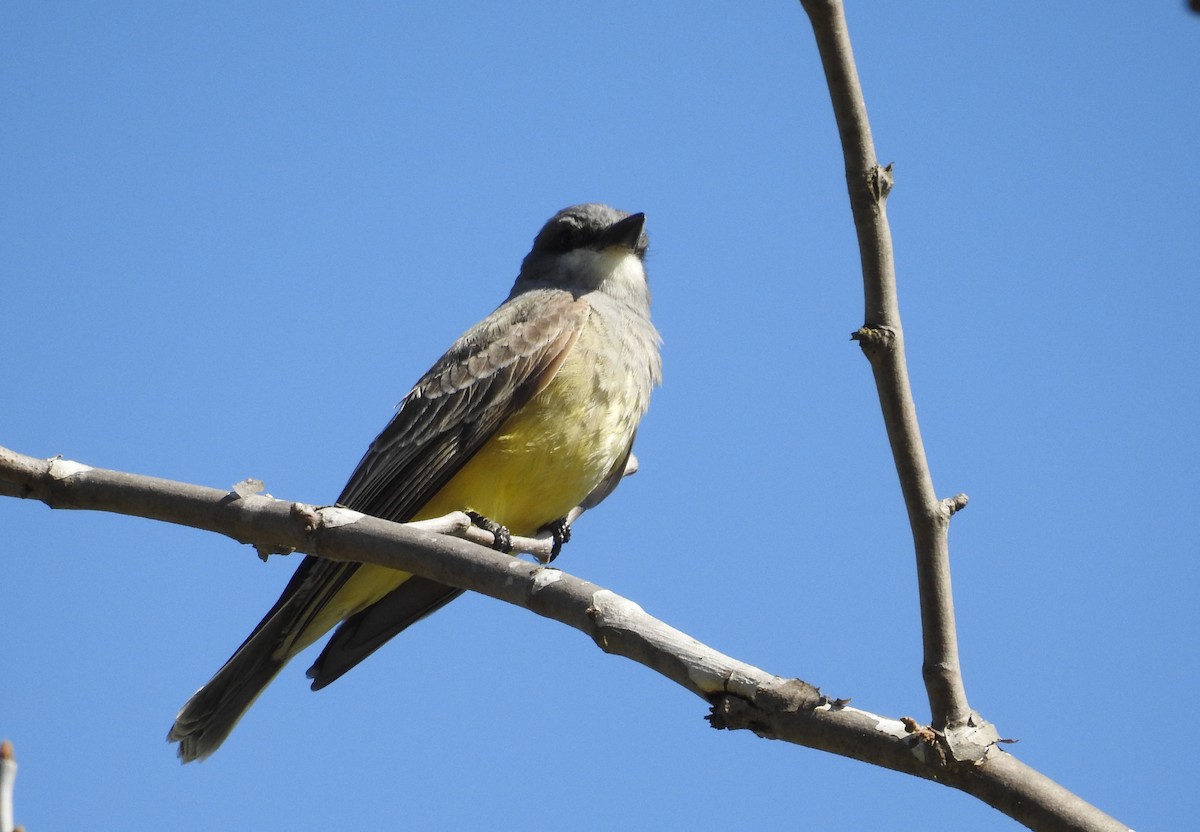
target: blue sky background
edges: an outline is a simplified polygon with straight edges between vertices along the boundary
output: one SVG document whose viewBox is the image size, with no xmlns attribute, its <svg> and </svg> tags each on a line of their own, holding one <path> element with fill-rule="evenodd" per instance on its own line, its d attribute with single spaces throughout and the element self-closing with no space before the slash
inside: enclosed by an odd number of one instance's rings
<svg viewBox="0 0 1200 832">
<path fill-rule="evenodd" d="M 859 269 L 833 118 L 807 21 L 798 4 L 5 3 L 0 10 L 0 443 L 22 452 L 224 487 L 254 475 L 277 497 L 331 501 L 394 405 L 453 338 L 502 300 L 539 225 L 561 206 L 594 199 L 648 214 L 655 319 L 665 338 L 666 377 L 638 439 L 642 471 L 582 522 L 561 563 L 724 652 L 883 714 L 926 718 L 911 542 L 867 364 L 847 335 L 863 321 Z M 1200 21 L 1180 3 L 1017 3 L 850 4 L 849 16 L 881 160 L 897 165 L 891 213 L 913 385 L 938 493 L 971 495 L 951 534 L 963 661 L 970 700 L 1032 765 L 1139 829 L 1182 827 L 1200 814 L 1192 767 L 1174 753 L 1197 744 L 1197 487 L 1200 366 L 1196 348 Z M 211 761 L 182 768 L 163 738 L 178 707 L 224 660 L 276 597 L 295 565 L 190 529 L 0 499 L 0 731 L 18 751 L 17 820 L 36 832 L 60 829 L 611 828 L 1016 829 L 1015 823 L 960 793 L 826 754 L 707 728 L 705 704 L 641 667 L 603 654 L 576 632 L 487 598 L 467 597 L 410 631 L 325 692 L 307 691 L 304 656 L 284 672 Z"/>
</svg>

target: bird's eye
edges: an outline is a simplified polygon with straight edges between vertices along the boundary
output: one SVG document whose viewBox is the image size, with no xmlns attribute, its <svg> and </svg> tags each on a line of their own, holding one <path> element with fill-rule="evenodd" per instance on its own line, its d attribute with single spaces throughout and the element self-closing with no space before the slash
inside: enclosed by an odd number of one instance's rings
<svg viewBox="0 0 1200 832">
<path fill-rule="evenodd" d="M 563 220 L 557 227 L 553 243 L 553 247 L 557 250 L 563 252 L 569 251 L 579 246 L 580 240 L 580 236 L 581 230 L 577 222 L 569 218 Z"/>
</svg>

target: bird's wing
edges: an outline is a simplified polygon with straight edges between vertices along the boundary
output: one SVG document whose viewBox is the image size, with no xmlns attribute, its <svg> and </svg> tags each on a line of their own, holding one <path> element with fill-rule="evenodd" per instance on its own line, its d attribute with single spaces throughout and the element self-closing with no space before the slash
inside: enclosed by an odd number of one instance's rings
<svg viewBox="0 0 1200 832">
<path fill-rule="evenodd" d="M 318 690 L 335 681 L 404 629 L 437 610 L 462 594 L 463 590 L 442 584 L 420 576 L 413 576 L 373 604 L 348 618 L 339 626 L 307 673 L 312 682 L 312 690 Z M 625 475 L 633 445 L 632 438 L 629 445 L 604 479 L 581 504 L 582 509 L 592 509 L 609 495 Z"/>
<path fill-rule="evenodd" d="M 575 343 L 590 310 L 588 303 L 563 290 L 544 289 L 528 292 L 510 300 L 462 336 L 420 380 L 400 404 L 394 417 L 372 444 L 350 478 L 338 502 L 356 511 L 399 522 L 410 520 L 488 440 L 502 423 L 546 387 Z M 306 557 L 274 606 L 246 641 L 250 641 L 286 607 L 286 626 L 276 635 L 298 635 L 355 572 L 359 565 Z M 422 599 L 426 613 L 442 604 Z"/>
<path fill-rule="evenodd" d="M 500 424 L 545 388 L 573 346 L 590 309 L 588 302 L 561 290 L 542 290 L 522 295 L 503 306 L 459 339 L 403 399 L 394 418 L 371 445 L 341 494 L 338 503 L 374 516 L 405 521 L 430 499 L 492 435 Z"/>
</svg>

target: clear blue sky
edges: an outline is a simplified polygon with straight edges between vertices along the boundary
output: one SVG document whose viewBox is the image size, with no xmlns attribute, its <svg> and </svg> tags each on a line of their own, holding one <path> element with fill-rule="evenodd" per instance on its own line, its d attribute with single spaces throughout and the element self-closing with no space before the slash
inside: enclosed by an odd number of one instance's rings
<svg viewBox="0 0 1200 832">
<path fill-rule="evenodd" d="M 539 225 L 561 206 L 594 199 L 648 214 L 655 318 L 665 338 L 666 377 L 638 439 L 643 471 L 582 522 L 560 565 L 619 593 L 720 650 L 887 715 L 926 718 L 911 542 L 867 364 L 848 336 L 862 321 L 861 285 L 835 130 L 808 23 L 796 2 L 752 4 L 6 3 L 0 11 L 0 403 L 0 443 L 22 452 L 224 487 L 254 475 L 277 497 L 331 501 L 396 402 L 457 334 L 501 301 Z M 969 698 L 1028 762 L 1139 829 L 1182 827 L 1200 814 L 1192 767 L 1173 753 L 1196 745 L 1198 537 L 1197 224 L 1200 22 L 1179 3 L 852 3 L 849 15 L 881 160 L 897 165 L 890 207 L 913 381 L 938 492 L 972 497 L 951 531 L 962 648 Z M 62 829 L 609 828 L 1015 829 L 1013 822 L 960 793 L 813 751 L 708 729 L 703 703 L 639 666 L 604 655 L 577 633 L 487 598 L 467 597 L 407 633 L 326 691 L 309 693 L 302 659 L 286 670 L 210 762 L 181 768 L 163 738 L 178 707 L 222 662 L 276 597 L 295 565 L 193 530 L 0 500 L 0 732 L 18 748 L 17 820 L 36 832 Z"/>
</svg>

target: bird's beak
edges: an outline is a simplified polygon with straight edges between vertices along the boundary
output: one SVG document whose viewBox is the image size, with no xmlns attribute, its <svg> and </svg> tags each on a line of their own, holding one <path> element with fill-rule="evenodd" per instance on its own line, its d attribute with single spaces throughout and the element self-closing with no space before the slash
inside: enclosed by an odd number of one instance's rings
<svg viewBox="0 0 1200 832">
<path fill-rule="evenodd" d="M 645 214 L 639 212 L 626 217 L 611 225 L 599 236 L 594 245 L 597 250 L 603 250 L 610 247 L 619 246 L 632 251 L 636 250 L 645 225 Z"/>
</svg>

